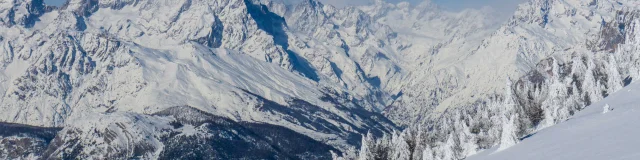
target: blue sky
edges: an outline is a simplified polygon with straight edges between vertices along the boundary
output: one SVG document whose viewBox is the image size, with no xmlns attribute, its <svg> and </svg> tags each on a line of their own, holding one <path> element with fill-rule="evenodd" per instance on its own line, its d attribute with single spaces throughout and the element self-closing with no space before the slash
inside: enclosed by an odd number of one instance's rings
<svg viewBox="0 0 640 160">
<path fill-rule="evenodd" d="M 56 5 L 58 6 L 63 4 L 66 0 L 44 0 L 45 3 L 51 5 Z"/>
<path fill-rule="evenodd" d="M 453 10 L 459 10 L 467 8 L 481 8 L 485 6 L 488 6 L 493 8 L 499 11 L 503 11 L 512 12 L 517 8 L 518 4 L 525 2 L 525 0 L 432 0 L 432 2 L 436 3 L 445 8 Z"/>
<path fill-rule="evenodd" d="M 443 8 L 449 10 L 453 11 L 457 11 L 468 8 L 474 8 L 478 9 L 486 6 L 491 7 L 496 10 L 502 12 L 512 12 L 516 9 L 518 4 L 525 2 L 527 0 L 431 0 L 432 2 L 437 4 Z M 332 4 L 335 6 L 339 6 L 357 5 L 366 4 L 374 0 L 318 0 L 325 3 Z M 403 1 L 407 1 L 413 3 L 419 3 L 425 0 L 385 0 L 392 3 L 397 3 Z M 286 1 L 301 1 L 299 0 L 283 0 Z"/>
<path fill-rule="evenodd" d="M 523 2 L 525 0 L 431 0 L 435 3 L 446 9 L 455 11 L 467 8 L 481 8 L 485 6 L 489 6 L 499 11 L 506 12 L 510 12 L 514 11 L 518 4 Z M 353 5 L 366 4 L 372 0 L 319 0 L 321 1 L 338 6 Z M 60 5 L 67 0 L 45 0 L 45 3 L 55 5 Z M 414 3 L 420 2 L 423 0 L 386 0 L 390 2 L 396 3 L 400 1 L 408 1 Z M 284 0 L 287 1 L 300 1 L 298 0 Z"/>
</svg>

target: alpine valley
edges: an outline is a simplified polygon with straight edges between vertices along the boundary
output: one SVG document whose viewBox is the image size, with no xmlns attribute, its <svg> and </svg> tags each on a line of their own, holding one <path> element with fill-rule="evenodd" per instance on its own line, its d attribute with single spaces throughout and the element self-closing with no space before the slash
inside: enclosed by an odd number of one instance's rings
<svg viewBox="0 0 640 160">
<path fill-rule="evenodd" d="M 394 4 L 379 0 L 368 5 L 337 8 L 314 0 L 290 3 L 279 0 L 70 0 L 61 6 L 48 6 L 41 0 L 0 0 L 0 159 L 340 159 L 459 160 L 492 148 L 504 150 L 544 129 L 565 121 L 575 114 L 640 78 L 640 0 L 531 0 L 520 5 L 513 15 L 503 20 L 490 8 L 465 10 L 458 12 L 447 11 L 427 0 L 417 5 L 404 2 Z"/>
</svg>

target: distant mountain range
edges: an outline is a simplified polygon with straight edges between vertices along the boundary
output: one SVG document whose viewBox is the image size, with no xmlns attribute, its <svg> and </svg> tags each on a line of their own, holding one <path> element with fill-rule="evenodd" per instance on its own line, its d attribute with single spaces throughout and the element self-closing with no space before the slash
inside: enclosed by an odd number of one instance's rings
<svg viewBox="0 0 640 160">
<path fill-rule="evenodd" d="M 599 101 L 640 77 L 640 3 L 632 0 L 533 0 L 522 4 L 505 24 L 490 9 L 448 12 L 427 1 L 417 5 L 379 1 L 367 6 L 338 8 L 312 0 L 290 5 L 278 0 L 73 0 L 59 7 L 45 5 L 42 0 L 8 0 L 0 3 L 0 94 L 0 131 L 0 159 L 329 159 L 333 158 L 360 159 L 463 159 L 480 151 L 497 146 L 508 148 L 524 137 L 565 120 L 583 108 Z"/>
</svg>

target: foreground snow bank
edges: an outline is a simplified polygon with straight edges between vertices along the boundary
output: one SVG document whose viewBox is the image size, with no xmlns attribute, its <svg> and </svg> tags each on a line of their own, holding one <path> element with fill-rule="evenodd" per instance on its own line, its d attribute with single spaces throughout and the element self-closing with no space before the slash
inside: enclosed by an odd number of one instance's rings
<svg viewBox="0 0 640 160">
<path fill-rule="evenodd" d="M 519 144 L 507 149 L 500 151 L 494 149 L 488 150 L 468 158 L 470 160 L 520 159 L 521 160 L 529 159 L 533 160 L 540 159 L 560 159 L 565 160 L 578 159 L 583 160 L 592 159 L 596 160 L 601 159 L 617 160 L 622 159 L 640 159 L 640 138 L 637 137 L 640 133 L 640 83 L 635 83 L 617 92 L 600 102 L 594 104 L 577 114 L 572 118 L 567 121 L 541 131 L 524 140 Z M 602 114 L 602 106 L 606 105 L 616 109 L 610 111 L 606 114 Z"/>
</svg>

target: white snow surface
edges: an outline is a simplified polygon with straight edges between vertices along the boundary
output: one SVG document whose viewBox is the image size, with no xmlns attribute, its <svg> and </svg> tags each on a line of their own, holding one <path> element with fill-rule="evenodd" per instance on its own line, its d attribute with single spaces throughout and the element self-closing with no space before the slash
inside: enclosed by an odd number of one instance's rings
<svg viewBox="0 0 640 160">
<path fill-rule="evenodd" d="M 577 114 L 567 121 L 540 131 L 525 139 L 518 144 L 510 148 L 500 151 L 496 151 L 496 148 L 482 152 L 466 159 L 470 160 L 509 160 L 513 159 L 526 160 L 538 160 L 542 159 L 549 160 L 623 160 L 640 159 L 639 145 L 640 143 L 640 128 L 637 122 L 640 122 L 640 83 L 633 83 L 600 102 L 593 104 Z M 602 110 L 601 106 L 608 105 L 615 109 L 605 114 L 601 114 Z"/>
<path fill-rule="evenodd" d="M 554 92 L 535 92 L 535 98 L 542 97 L 545 118 L 537 128 L 545 128 L 570 116 L 567 102 L 580 101 L 587 95 L 589 103 L 598 101 L 603 93 L 620 89 L 623 78 L 640 79 L 639 45 L 640 35 L 640 20 L 617 14 L 640 10 L 636 0 L 533 0 L 523 4 L 507 24 L 495 25 L 486 10 L 471 10 L 459 13 L 446 13 L 427 1 L 419 5 L 376 3 L 370 6 L 339 8 L 322 5 L 314 1 L 306 1 L 292 8 L 266 0 L 102 0 L 95 5 L 83 0 L 72 0 L 65 6 L 45 12 L 32 8 L 31 0 L 0 1 L 0 111 L 0 121 L 43 126 L 73 126 L 72 117 L 86 113 L 125 112 L 149 114 L 174 106 L 188 105 L 206 112 L 240 121 L 259 122 L 283 126 L 330 144 L 344 144 L 340 136 L 319 132 L 298 122 L 287 120 L 287 115 L 261 111 L 258 96 L 285 106 L 290 99 L 301 99 L 343 118 L 347 122 L 328 122 L 348 132 L 367 124 L 363 120 L 322 100 L 326 90 L 334 91 L 345 100 L 358 104 L 349 108 L 363 108 L 369 111 L 384 111 L 387 117 L 402 125 L 419 124 L 451 108 L 467 106 L 479 100 L 485 100 L 504 89 L 504 79 L 521 77 L 531 71 L 540 60 L 551 58 L 547 78 L 544 89 Z M 607 48 L 612 35 L 603 33 L 603 23 L 627 23 L 623 36 L 624 44 Z M 585 75 L 582 85 L 572 86 L 571 78 L 563 77 L 559 64 L 573 64 L 569 71 Z M 288 55 L 289 51 L 307 63 L 317 75 L 316 79 L 301 76 L 295 58 Z M 606 85 L 601 84 L 602 78 L 590 74 L 596 66 L 604 66 L 609 79 Z M 475 153 L 478 147 L 472 138 L 461 143 L 465 146 L 463 156 Z M 512 129 L 513 115 L 504 115 L 502 125 L 504 129 Z M 458 144 L 449 135 L 443 146 Z M 460 125 L 458 134 L 465 134 L 469 126 Z M 620 111 L 612 104 L 612 115 Z M 524 90 L 540 88 L 526 85 Z M 510 134 L 504 134 L 508 138 L 517 138 Z M 453 124 L 464 124 L 457 120 Z M 502 144 L 512 145 L 513 141 Z"/>
</svg>

